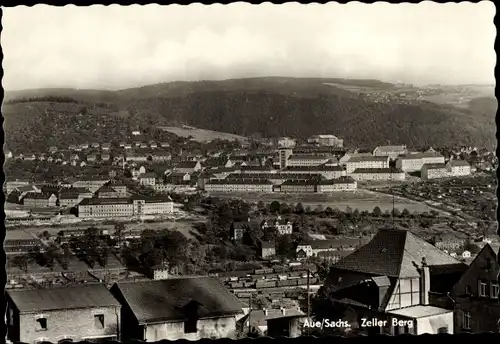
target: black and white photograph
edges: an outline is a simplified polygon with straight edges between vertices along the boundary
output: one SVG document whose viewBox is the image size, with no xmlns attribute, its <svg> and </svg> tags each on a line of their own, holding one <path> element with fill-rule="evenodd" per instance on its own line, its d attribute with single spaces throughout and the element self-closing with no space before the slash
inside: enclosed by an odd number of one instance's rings
<svg viewBox="0 0 500 344">
<path fill-rule="evenodd" d="M 495 3 L 488 1 L 439 4 L 425 0 L 419 4 L 401 3 L 252 4 L 172 5 L 15 6 L 2 8 L 3 98 L 5 227 L 7 342 L 25 344 L 121 341 L 139 341 L 305 337 L 446 334 L 500 332 L 499 267 L 500 238 L 497 232 L 497 158 L 495 78 Z"/>
</svg>

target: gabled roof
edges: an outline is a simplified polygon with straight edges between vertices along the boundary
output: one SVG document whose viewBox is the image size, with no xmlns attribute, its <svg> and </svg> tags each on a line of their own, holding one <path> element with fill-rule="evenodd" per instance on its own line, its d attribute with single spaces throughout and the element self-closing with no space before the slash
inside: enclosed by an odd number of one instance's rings
<svg viewBox="0 0 500 344">
<path fill-rule="evenodd" d="M 34 312 L 56 310 L 91 308 L 115 306 L 118 307 L 120 306 L 119 302 L 114 298 L 104 285 L 100 284 L 85 284 L 81 285 L 75 285 L 62 287 L 28 290 L 12 290 L 7 292 L 10 297 L 20 312 Z"/>
<path fill-rule="evenodd" d="M 463 160 L 450 160 L 449 163 L 449 165 L 453 167 L 470 166 L 468 162 Z"/>
<path fill-rule="evenodd" d="M 400 145 L 396 146 L 379 146 L 375 148 L 375 150 L 383 152 L 395 152 L 404 151 L 406 150 L 406 146 L 404 145 Z"/>
<path fill-rule="evenodd" d="M 196 315 L 200 318 L 227 316 L 235 315 L 241 313 L 244 306 L 232 293 L 227 290 L 217 278 L 209 277 L 195 277 L 191 278 L 175 278 L 164 280 L 132 282 L 116 283 L 111 290 L 121 295 L 134 314 L 139 324 L 148 324 L 179 320 L 184 320 L 186 316 L 185 307 L 195 302 L 198 306 Z"/>
<path fill-rule="evenodd" d="M 394 229 L 381 229 L 373 238 L 370 242 L 334 265 L 335 268 L 382 276 L 395 277 L 419 277 L 419 273 L 415 264 L 420 264 L 424 256 L 429 266 L 462 264 L 462 263 L 406 230 Z"/>
</svg>

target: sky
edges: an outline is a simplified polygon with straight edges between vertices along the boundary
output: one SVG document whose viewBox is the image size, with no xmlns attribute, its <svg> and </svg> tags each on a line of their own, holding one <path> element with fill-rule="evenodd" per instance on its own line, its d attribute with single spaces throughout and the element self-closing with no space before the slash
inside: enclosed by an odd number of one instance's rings
<svg viewBox="0 0 500 344">
<path fill-rule="evenodd" d="M 495 7 L 492 2 L 439 4 L 425 1 L 419 4 L 363 4 L 358 2 L 302 5 L 295 2 L 283 5 L 234 3 L 230 5 L 190 5 L 102 6 L 78 7 L 74 6 L 56 7 L 45 5 L 9 7 L 3 9 L 1 42 L 3 50 L 4 89 L 11 90 L 57 87 L 107 89 L 120 89 L 170 81 L 218 80 L 235 78 L 269 76 L 362 78 L 419 85 L 435 83 L 446 84 L 495 84 L 494 69 L 496 61 L 494 46 L 496 31 L 494 24 Z"/>
</svg>

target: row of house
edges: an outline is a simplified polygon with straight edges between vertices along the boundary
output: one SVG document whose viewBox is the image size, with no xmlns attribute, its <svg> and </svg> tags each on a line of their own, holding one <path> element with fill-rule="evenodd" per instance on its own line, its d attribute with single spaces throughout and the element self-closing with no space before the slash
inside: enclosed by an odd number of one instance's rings
<svg viewBox="0 0 500 344">
<path fill-rule="evenodd" d="M 11 290 L 7 292 L 7 339 L 13 342 L 31 343 L 35 344 L 44 341 L 55 343 L 74 341 L 102 342 L 112 340 L 130 340 L 151 341 L 184 339 L 197 340 L 204 338 L 237 338 L 237 323 L 249 310 L 234 295 L 227 290 L 217 278 L 209 277 L 194 277 L 192 278 L 174 278 L 162 280 L 149 280 L 133 282 L 118 282 L 108 290 L 103 284 L 85 284 L 51 288 Z"/>
</svg>

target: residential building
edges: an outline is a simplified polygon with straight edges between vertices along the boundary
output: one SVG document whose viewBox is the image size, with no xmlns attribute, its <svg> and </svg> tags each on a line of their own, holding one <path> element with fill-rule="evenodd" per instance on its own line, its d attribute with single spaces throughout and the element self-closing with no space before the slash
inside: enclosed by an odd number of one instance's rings
<svg viewBox="0 0 500 344">
<path fill-rule="evenodd" d="M 95 154 L 90 154 L 88 155 L 87 156 L 87 162 L 96 162 L 97 160 L 97 155 Z"/>
<path fill-rule="evenodd" d="M 343 147 L 343 140 L 333 135 L 315 135 L 307 139 L 308 143 L 313 143 L 321 146 L 336 147 L 338 148 Z"/>
<path fill-rule="evenodd" d="M 459 160 L 451 159 L 446 165 L 446 169 L 450 176 L 458 177 L 459 176 L 467 176 L 471 174 L 471 167 L 467 161 L 463 160 Z"/>
<path fill-rule="evenodd" d="M 174 278 L 160 280 L 116 283 L 110 290 L 122 304 L 122 324 L 121 333 L 126 340 L 137 340 L 151 342 L 163 340 L 169 340 L 174 341 L 179 339 L 196 340 L 204 338 L 236 338 L 236 323 L 243 315 L 243 304 L 230 292 L 222 284 L 217 278 L 207 277 L 192 277 L 190 278 Z"/>
<path fill-rule="evenodd" d="M 109 151 L 111 148 L 111 144 L 109 143 L 104 143 L 101 145 L 101 149 L 104 151 Z"/>
<path fill-rule="evenodd" d="M 289 156 L 286 167 L 287 166 L 294 167 L 319 166 L 325 164 L 331 159 L 327 156 L 319 155 L 302 155 L 294 154 L 290 156 Z"/>
<path fill-rule="evenodd" d="M 283 148 L 292 148 L 296 146 L 296 140 L 288 137 L 282 137 L 278 139 L 278 147 Z"/>
<path fill-rule="evenodd" d="M 267 258 L 272 257 L 276 255 L 276 252 L 275 243 L 266 241 L 261 241 L 260 246 L 261 251 L 260 254 L 262 258 Z"/>
<path fill-rule="evenodd" d="M 78 217 L 87 218 L 102 218 L 125 217 L 148 215 L 156 215 L 169 214 L 173 213 L 173 201 L 168 197 L 146 197 L 136 195 L 126 198 L 94 198 L 82 200 L 78 206 Z"/>
<path fill-rule="evenodd" d="M 146 153 L 128 152 L 126 155 L 126 161 L 129 162 L 144 162 L 148 161 L 148 156 Z"/>
<path fill-rule="evenodd" d="M 348 252 L 352 253 L 358 248 L 368 243 L 368 239 L 334 239 L 330 240 L 312 240 L 303 242 L 298 245 L 296 249 L 296 254 L 300 251 L 304 251 L 306 257 L 319 256 L 323 252 L 336 252 L 341 251 Z"/>
<path fill-rule="evenodd" d="M 315 174 L 322 175 L 326 179 L 337 179 L 347 175 L 347 173 L 341 166 L 335 165 L 330 166 L 322 165 L 317 166 L 289 166 L 281 170 L 277 173 L 284 174 Z"/>
<path fill-rule="evenodd" d="M 35 344 L 43 341 L 55 343 L 88 341 L 89 342 L 102 342 L 120 339 L 119 329 L 121 325 L 121 306 L 103 284 L 83 284 L 69 286 L 38 289 L 7 290 L 7 338 L 13 342 L 31 343 Z"/>
<path fill-rule="evenodd" d="M 84 177 L 81 179 L 73 183 L 72 186 L 76 188 L 85 188 L 91 191 L 91 192 L 95 192 L 102 186 L 110 181 L 110 177 L 93 176 L 91 177 Z"/>
<path fill-rule="evenodd" d="M 425 164 L 422 166 L 421 173 L 421 179 L 425 180 L 429 180 L 434 179 L 447 177 L 448 175 L 445 164 Z"/>
<path fill-rule="evenodd" d="M 241 174 L 267 174 L 276 173 L 279 171 L 271 167 L 261 166 L 242 166 L 240 170 Z"/>
<path fill-rule="evenodd" d="M 341 177 L 336 179 L 331 179 L 321 180 L 317 185 L 317 192 L 320 193 L 328 192 L 351 191 L 355 191 L 357 188 L 357 184 L 356 180 L 351 177 Z"/>
<path fill-rule="evenodd" d="M 189 173 L 191 173 L 196 172 L 201 170 L 201 163 L 198 161 L 184 161 L 179 163 L 172 169 L 176 172 Z"/>
<path fill-rule="evenodd" d="M 156 151 L 151 154 L 151 160 L 154 162 L 163 162 L 171 160 L 172 156 L 171 153 L 167 152 L 163 150 L 154 150 Z"/>
<path fill-rule="evenodd" d="M 414 172 L 421 171 L 423 165 L 428 164 L 444 164 L 445 162 L 444 156 L 438 153 L 434 153 L 414 153 L 401 156 L 396 160 L 396 167 L 401 170 L 405 172 Z"/>
<path fill-rule="evenodd" d="M 359 168 L 354 170 L 351 174 L 352 178 L 353 178 L 357 181 L 405 181 L 405 173 L 399 169 L 390 167 L 392 168 Z"/>
<path fill-rule="evenodd" d="M 448 255 L 406 230 L 392 229 L 382 229 L 364 246 L 342 259 L 331 268 L 325 287 L 334 308 L 342 313 L 339 317 L 349 322 L 352 329 L 370 334 L 384 333 L 394 335 L 406 333 L 421 334 L 453 333 L 453 310 L 435 304 L 435 295 L 442 294 L 446 299 L 446 292 L 459 278 L 467 266 Z M 388 321 L 382 326 L 363 328 L 360 319 L 364 318 Z M 407 320 L 399 323 L 398 320 Z"/>
<path fill-rule="evenodd" d="M 284 219 L 282 219 L 280 215 L 274 220 L 263 220 L 261 224 L 261 229 L 265 230 L 269 228 L 274 228 L 280 235 L 291 234 L 292 234 L 293 230 L 293 224 L 290 220 Z"/>
<path fill-rule="evenodd" d="M 346 164 L 346 168 L 347 174 L 349 174 L 360 168 L 365 169 L 384 169 L 389 168 L 389 157 L 381 156 L 373 156 L 354 156 L 347 160 Z"/>
<path fill-rule="evenodd" d="M 346 152 L 339 160 L 339 164 L 342 166 L 346 166 L 347 161 L 353 157 L 369 157 L 373 156 L 372 153 L 360 153 Z"/>
<path fill-rule="evenodd" d="M 218 179 L 214 179 L 209 181 L 205 183 L 205 190 L 208 192 L 252 192 L 273 193 L 273 183 L 266 179 L 256 179 L 250 180 L 232 179 L 224 180 Z"/>
<path fill-rule="evenodd" d="M 280 148 L 278 151 L 279 156 L 278 159 L 279 167 L 282 169 L 288 166 L 288 162 L 293 153 L 293 150 L 290 148 Z"/>
<path fill-rule="evenodd" d="M 36 208 L 53 207 L 57 207 L 57 196 L 52 193 L 44 193 L 28 192 L 23 198 L 23 204 L 26 206 Z"/>
<path fill-rule="evenodd" d="M 151 149 L 155 149 L 158 148 L 158 144 L 155 142 L 150 142 L 149 146 L 150 146 Z"/>
<path fill-rule="evenodd" d="M 110 161 L 111 157 L 110 154 L 101 154 L 101 160 L 104 162 Z"/>
<path fill-rule="evenodd" d="M 395 160 L 398 156 L 402 155 L 406 155 L 408 152 L 406 146 L 407 145 L 401 145 L 399 146 L 379 146 L 375 148 L 373 152 L 373 156 L 386 156 L 390 158 L 391 160 Z"/>
<path fill-rule="evenodd" d="M 231 225 L 232 239 L 235 241 L 240 241 L 243 239 L 244 233 L 250 229 L 250 223 L 249 219 L 246 221 L 233 221 Z"/>
<path fill-rule="evenodd" d="M 105 184 L 95 192 L 95 197 L 100 198 L 104 198 L 108 199 L 108 198 L 112 199 L 121 197 L 120 193 L 113 188 L 110 184 Z"/>
<path fill-rule="evenodd" d="M 498 278 L 499 266 L 496 251 L 487 243 L 471 263 L 451 291 L 451 296 L 455 303 L 455 333 L 477 333 L 498 332 L 500 317 L 499 288 Z"/>
<path fill-rule="evenodd" d="M 319 182 L 315 180 L 287 180 L 281 184 L 280 187 L 280 191 L 283 193 L 315 193 L 316 191 L 316 186 Z"/>
<path fill-rule="evenodd" d="M 140 177 L 138 177 L 140 185 L 149 186 L 154 186 L 156 181 L 156 177 L 155 173 L 151 172 L 147 173 L 145 173 L 138 176 Z"/>
</svg>

